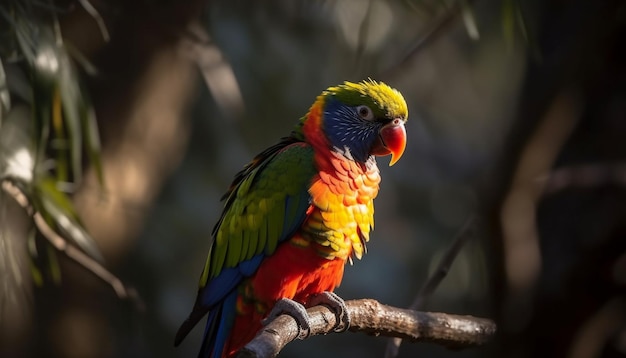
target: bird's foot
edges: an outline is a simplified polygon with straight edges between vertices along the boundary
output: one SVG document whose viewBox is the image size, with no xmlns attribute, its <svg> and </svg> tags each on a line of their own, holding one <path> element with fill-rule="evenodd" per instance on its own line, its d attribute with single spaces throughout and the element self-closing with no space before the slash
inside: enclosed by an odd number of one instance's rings
<svg viewBox="0 0 626 358">
<path fill-rule="evenodd" d="M 318 305 L 324 305 L 330 308 L 334 313 L 336 317 L 336 324 L 332 331 L 341 332 L 348 330 L 350 326 L 350 316 L 344 300 L 336 294 L 328 291 L 325 291 L 317 294 L 311 295 L 308 302 L 308 306 L 311 307 Z"/>
<path fill-rule="evenodd" d="M 262 322 L 263 326 L 270 323 L 279 316 L 283 314 L 286 314 L 294 318 L 298 326 L 298 339 L 305 339 L 309 337 L 311 332 L 311 326 L 310 319 L 305 307 L 301 304 L 293 300 L 285 298 L 278 300 L 266 318 Z"/>
</svg>

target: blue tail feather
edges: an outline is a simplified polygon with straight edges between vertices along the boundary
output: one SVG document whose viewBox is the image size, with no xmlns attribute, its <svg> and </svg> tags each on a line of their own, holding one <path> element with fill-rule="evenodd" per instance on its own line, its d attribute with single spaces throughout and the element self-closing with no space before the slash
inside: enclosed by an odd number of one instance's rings
<svg viewBox="0 0 626 358">
<path fill-rule="evenodd" d="M 221 358 L 226 342 L 230 335 L 234 322 L 236 314 L 237 290 L 233 290 L 218 306 L 213 308 L 209 313 L 202 345 L 198 358 Z"/>
</svg>

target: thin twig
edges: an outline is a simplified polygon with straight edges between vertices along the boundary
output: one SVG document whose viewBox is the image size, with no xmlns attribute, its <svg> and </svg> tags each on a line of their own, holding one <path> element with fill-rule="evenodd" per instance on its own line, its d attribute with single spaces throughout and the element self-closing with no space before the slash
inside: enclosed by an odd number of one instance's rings
<svg viewBox="0 0 626 358">
<path fill-rule="evenodd" d="M 93 18 L 97 25 L 101 33 L 102 37 L 105 42 L 110 42 L 110 35 L 105 23 L 102 17 L 94 6 L 87 0 L 78 0 L 87 13 Z"/>
<path fill-rule="evenodd" d="M 423 309 L 427 300 L 431 297 L 435 290 L 447 275 L 456 257 L 470 237 L 472 237 L 472 230 L 475 220 L 475 215 L 471 215 L 465 222 L 456 234 L 450 246 L 445 253 L 434 272 L 423 285 L 413 302 L 408 308 L 412 310 L 418 310 Z"/>
<path fill-rule="evenodd" d="M 496 324 L 491 320 L 469 316 L 463 316 L 441 313 L 415 311 L 388 306 L 371 299 L 345 301 L 351 321 L 350 331 L 382 336 L 399 337 L 416 342 L 429 342 L 456 349 L 481 345 L 485 343 L 495 334 Z M 249 343 L 238 353 L 237 358 L 267 358 L 274 357 L 290 342 L 299 338 L 299 328 L 294 318 L 288 315 L 281 315 L 269 324 Z M 310 335 L 316 335 L 332 333 L 336 323 L 336 315 L 327 307 L 322 305 L 307 309 L 311 325 Z"/>
<path fill-rule="evenodd" d="M 431 25 L 422 36 L 418 38 L 410 49 L 399 61 L 382 71 L 380 77 L 392 77 L 393 73 L 399 70 L 416 56 L 422 49 L 428 45 L 438 37 L 443 34 L 445 29 L 450 25 L 453 24 L 457 17 L 463 13 L 463 6 L 469 6 L 473 1 L 469 0 L 464 4 L 461 2 L 455 2 L 456 5 L 449 9 L 435 21 Z"/>
<path fill-rule="evenodd" d="M 108 284 L 112 287 L 118 297 L 122 299 L 130 299 L 136 306 L 138 310 L 143 311 L 145 306 L 137 292 L 132 288 L 126 287 L 121 280 L 109 271 L 97 261 L 67 242 L 67 240 L 55 232 L 48 224 L 39 212 L 35 211 L 33 207 L 26 196 L 19 187 L 9 180 L 2 180 L 2 189 L 8 194 L 32 217 L 35 224 L 41 234 L 58 250 Z"/>
<path fill-rule="evenodd" d="M 456 235 L 452 243 L 441 259 L 434 273 L 431 275 L 418 292 L 415 299 L 409 307 L 412 310 L 419 310 L 423 309 L 427 300 L 431 297 L 435 290 L 447 275 L 455 259 L 462 248 L 471 236 L 472 229 L 475 221 L 475 216 L 471 215 L 466 221 Z M 385 354 L 385 358 L 394 358 L 398 355 L 400 346 L 402 342 L 402 338 L 398 337 L 394 337 L 388 341 Z"/>
<path fill-rule="evenodd" d="M 602 186 L 611 185 L 626 186 L 626 163 L 621 163 L 588 164 L 557 168 L 553 169 L 545 175 L 536 179 L 536 183 L 543 186 L 543 191 L 544 195 L 551 194 L 565 190 L 572 189 L 594 189 Z"/>
</svg>

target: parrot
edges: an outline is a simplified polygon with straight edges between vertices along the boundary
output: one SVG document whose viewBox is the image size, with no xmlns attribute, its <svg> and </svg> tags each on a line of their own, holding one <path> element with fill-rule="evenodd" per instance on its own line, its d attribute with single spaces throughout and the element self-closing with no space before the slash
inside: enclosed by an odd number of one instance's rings
<svg viewBox="0 0 626 358">
<path fill-rule="evenodd" d="M 300 312 L 319 303 L 330 303 L 338 317 L 337 331 L 348 329 L 349 321 L 345 304 L 333 291 L 341 283 L 345 264 L 361 259 L 374 226 L 374 200 L 378 193 L 381 178 L 375 157 L 391 155 L 390 166 L 398 161 L 406 147 L 407 104 L 400 92 L 384 83 L 369 78 L 360 82 L 345 82 L 322 91 L 308 111 L 296 124 L 290 134 L 259 154 L 236 175 L 223 197 L 223 211 L 212 232 L 212 242 L 201 276 L 196 300 L 189 317 L 184 321 L 176 335 L 174 345 L 178 346 L 196 324 L 208 313 L 204 336 L 199 357 L 232 357 L 253 338 L 268 320 L 283 313 Z M 304 329 L 308 328 L 305 315 L 297 320 Z"/>
</svg>

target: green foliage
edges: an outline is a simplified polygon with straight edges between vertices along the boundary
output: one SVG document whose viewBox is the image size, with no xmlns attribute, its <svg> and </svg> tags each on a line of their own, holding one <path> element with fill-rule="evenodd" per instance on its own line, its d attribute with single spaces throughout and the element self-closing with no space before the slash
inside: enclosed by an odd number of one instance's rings
<svg viewBox="0 0 626 358">
<path fill-rule="evenodd" d="M 81 182 L 85 162 L 94 167 L 100 183 L 104 184 L 100 155 L 100 143 L 94 110 L 84 89 L 81 85 L 79 75 L 58 27 L 55 10 L 51 5 L 32 2 L 9 1 L 0 6 L 0 36 L 3 40 L 0 53 L 0 181 L 10 181 L 28 200 L 21 204 L 30 214 L 39 213 L 53 230 L 70 244 L 76 246 L 93 259 L 102 260 L 101 254 L 81 222 L 68 194 Z M 57 264 L 50 245 L 29 244 L 30 252 L 36 262 L 44 264 L 33 271 L 34 282 L 40 282 L 42 277 L 59 277 Z M 11 197 L 3 195 L 0 201 L 0 212 L 7 210 Z M 0 245 L 0 258 L 11 254 L 4 251 Z M 6 240 L 4 236 L 0 234 L 0 240 Z M 23 238 L 24 246 L 28 238 Z M 6 216 L 0 216 L 1 222 Z"/>
</svg>

